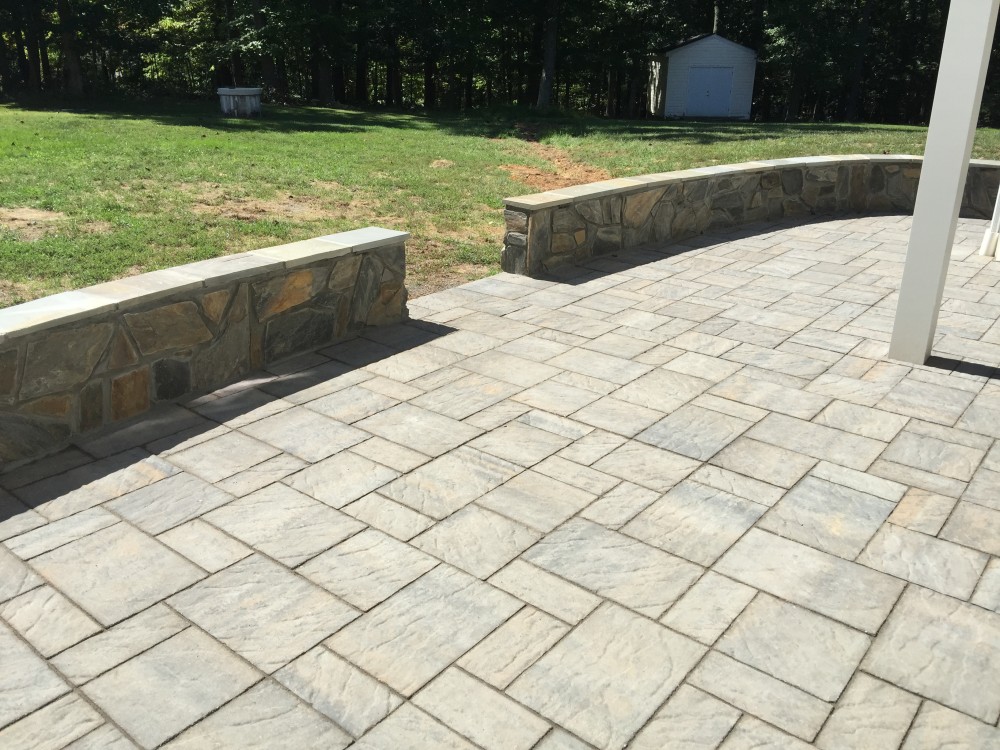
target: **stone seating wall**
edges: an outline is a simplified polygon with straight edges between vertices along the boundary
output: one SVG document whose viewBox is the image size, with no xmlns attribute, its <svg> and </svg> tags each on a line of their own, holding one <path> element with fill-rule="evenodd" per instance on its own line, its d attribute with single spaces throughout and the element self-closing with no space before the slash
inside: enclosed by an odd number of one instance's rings
<svg viewBox="0 0 1000 750">
<path fill-rule="evenodd" d="M 506 229 L 502 259 L 503 271 L 534 276 L 561 265 L 641 246 L 681 241 L 709 230 L 789 217 L 826 216 L 849 213 L 912 212 L 923 158 L 903 155 L 851 155 L 783 159 L 717 166 L 604 181 L 504 200 Z M 972 161 L 962 206 L 962 217 L 990 219 L 1000 179 L 1000 162 Z"/>
<path fill-rule="evenodd" d="M 291 355 L 355 336 L 363 327 L 390 324 L 406 319 L 405 233 L 373 227 L 189 264 L 55 295 L 0 310 L 0 467 L 42 455 L 65 445 L 72 437 L 144 413 L 155 403 L 213 389 Z"/>
</svg>

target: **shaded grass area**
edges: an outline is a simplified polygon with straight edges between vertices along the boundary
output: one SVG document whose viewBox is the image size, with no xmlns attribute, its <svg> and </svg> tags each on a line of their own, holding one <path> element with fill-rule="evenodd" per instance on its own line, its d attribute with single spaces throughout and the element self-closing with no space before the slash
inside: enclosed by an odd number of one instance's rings
<svg viewBox="0 0 1000 750">
<path fill-rule="evenodd" d="M 539 116 L 515 110 L 459 115 L 434 115 L 318 108 L 268 108 L 259 120 L 242 121 L 220 118 L 214 102 L 163 102 L 138 105 L 116 104 L 71 111 L 21 105 L 0 105 L 0 209 L 31 208 L 53 213 L 27 224 L 0 221 L 0 304 L 11 304 L 48 293 L 205 258 L 374 224 L 411 231 L 408 262 L 410 289 L 419 294 L 497 271 L 502 233 L 501 198 L 535 190 L 513 179 L 503 166 L 526 165 L 554 174 L 556 168 L 531 139 L 563 150 L 570 158 L 620 176 L 755 159 L 802 155 L 863 152 L 922 153 L 925 133 L 920 127 L 608 121 L 582 116 Z M 980 131 L 976 156 L 1000 159 L 1000 131 Z"/>
</svg>

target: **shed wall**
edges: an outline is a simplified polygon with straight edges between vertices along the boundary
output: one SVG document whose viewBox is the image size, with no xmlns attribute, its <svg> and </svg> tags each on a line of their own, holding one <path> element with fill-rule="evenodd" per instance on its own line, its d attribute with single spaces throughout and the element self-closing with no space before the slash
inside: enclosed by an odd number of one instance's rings
<svg viewBox="0 0 1000 750">
<path fill-rule="evenodd" d="M 683 117 L 687 115 L 686 110 L 690 69 L 696 66 L 733 67 L 733 79 L 729 117 L 749 120 L 752 103 L 752 96 L 756 65 L 756 55 L 752 50 L 719 37 L 708 37 L 669 53 L 669 63 L 667 70 L 666 98 L 664 114 L 668 117 Z"/>
</svg>

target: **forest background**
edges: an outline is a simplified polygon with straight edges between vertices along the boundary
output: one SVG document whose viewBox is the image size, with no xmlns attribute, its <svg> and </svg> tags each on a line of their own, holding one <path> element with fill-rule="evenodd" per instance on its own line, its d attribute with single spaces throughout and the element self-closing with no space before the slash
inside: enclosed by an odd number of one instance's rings
<svg viewBox="0 0 1000 750">
<path fill-rule="evenodd" d="M 928 119 L 949 0 L 639 0 L 363 0 L 0 0 L 0 97 L 15 98 L 50 95 L 70 99 L 105 95 L 195 97 L 211 95 L 218 86 L 263 85 L 267 101 L 282 103 L 460 110 L 511 105 L 555 107 L 609 117 L 645 117 L 649 54 L 718 28 L 719 33 L 759 52 L 753 119 L 764 121 L 851 121 L 920 124 Z M 984 101 L 982 125 L 1000 125 L 1000 82 L 990 80 Z"/>
</svg>

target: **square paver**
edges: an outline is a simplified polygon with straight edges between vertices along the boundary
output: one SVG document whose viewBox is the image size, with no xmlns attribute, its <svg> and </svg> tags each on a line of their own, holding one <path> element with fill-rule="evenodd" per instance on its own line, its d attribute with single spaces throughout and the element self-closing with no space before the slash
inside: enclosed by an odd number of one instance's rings
<svg viewBox="0 0 1000 750">
<path fill-rule="evenodd" d="M 665 492 L 681 481 L 699 467 L 699 462 L 677 454 L 635 441 L 629 441 L 594 463 L 592 468 L 658 492 Z"/>
<path fill-rule="evenodd" d="M 905 593 L 876 640 L 862 667 L 867 671 L 901 687 L 992 724 L 1000 717 L 1000 682 L 982 679 L 984 675 L 995 674 L 1000 667 L 1000 617 L 989 611 L 919 587 L 911 586 Z"/>
<path fill-rule="evenodd" d="M 205 574 L 196 566 L 157 541 L 126 524 L 120 523 L 35 558 L 32 564 L 44 577 L 106 627 L 138 612 L 203 578 Z"/>
<path fill-rule="evenodd" d="M 569 438 L 516 421 L 493 430 L 471 442 L 469 446 L 522 466 L 531 466 L 567 446 L 572 442 Z"/>
<path fill-rule="evenodd" d="M 716 641 L 757 594 L 755 589 L 708 570 L 667 612 L 660 620 L 665 625 L 702 643 L 710 645 Z"/>
<path fill-rule="evenodd" d="M 273 672 L 337 630 L 356 616 L 356 612 L 320 588 L 266 558 L 254 555 L 206 579 L 199 584 L 171 598 L 168 604 L 263 671 Z"/>
<path fill-rule="evenodd" d="M 467 446 L 463 446 L 402 476 L 381 489 L 380 493 L 414 510 L 437 519 L 444 518 L 518 474 L 522 469 L 514 463 Z"/>
<path fill-rule="evenodd" d="M 680 687 L 661 709 L 629 744 L 630 750 L 661 750 L 674 747 L 717 747 L 729 733 L 740 717 L 739 710 L 725 704 L 702 691 L 685 684 Z"/>
<path fill-rule="evenodd" d="M 217 482 L 271 458 L 280 453 L 279 449 L 237 432 L 232 432 L 170 455 L 170 461 L 181 468 L 209 482 Z"/>
<path fill-rule="evenodd" d="M 125 495 L 108 503 L 106 507 L 150 534 L 158 534 L 190 520 L 231 501 L 233 497 L 214 486 L 190 474 L 180 473 Z"/>
<path fill-rule="evenodd" d="M 155 747 L 235 697 L 260 679 L 262 675 L 197 628 L 189 628 L 89 683 L 84 689 L 87 696 L 145 747 Z"/>
<path fill-rule="evenodd" d="M 0 620 L 0 651 L 3 655 L 4 667 L 0 672 L 0 728 L 28 714 L 68 691 L 69 687 L 60 676 L 4 623 Z"/>
<path fill-rule="evenodd" d="M 497 688 L 504 689 L 518 676 L 560 640 L 571 629 L 568 625 L 549 615 L 532 607 L 525 607 L 486 638 L 459 660 L 459 666 Z"/>
<path fill-rule="evenodd" d="M 518 386 L 477 373 L 468 375 L 413 399 L 410 403 L 416 406 L 427 409 L 451 418 L 461 420 L 513 395 L 522 390 Z"/>
<path fill-rule="evenodd" d="M 787 449 L 754 440 L 747 437 L 740 437 L 711 459 L 712 464 L 739 474 L 784 488 L 790 488 L 804 476 L 816 463 L 815 459 Z"/>
<path fill-rule="evenodd" d="M 478 499 L 476 503 L 543 532 L 550 531 L 583 509 L 595 499 L 596 495 L 535 471 L 529 470 L 516 476 Z"/>
<path fill-rule="evenodd" d="M 283 484 L 275 484 L 242 498 L 205 515 L 206 520 L 249 545 L 290 567 L 294 567 L 363 529 L 365 524 Z"/>
<path fill-rule="evenodd" d="M 651 426 L 639 435 L 637 439 L 664 449 L 702 461 L 707 460 L 735 440 L 754 423 L 752 422 L 693 405 L 686 405 Z"/>
<path fill-rule="evenodd" d="M 622 747 L 656 710 L 703 654 L 704 647 L 620 607 L 608 603 L 596 611 L 516 680 L 507 691 L 513 698 L 598 747 Z"/>
<path fill-rule="evenodd" d="M 265 680 L 186 731 L 168 745 L 171 750 L 193 750 L 209 747 L 269 748 L 278 747 L 317 747 L 340 750 L 350 744 L 352 738 L 338 727 L 328 721 L 294 696 L 274 683 Z"/>
<path fill-rule="evenodd" d="M 636 540 L 587 521 L 574 519 L 542 539 L 523 556 L 525 560 L 599 595 L 617 601 L 649 617 L 657 617 L 700 576 L 701 570 L 699 566 Z"/>
<path fill-rule="evenodd" d="M 311 705 L 314 709 L 331 719 L 355 737 L 360 736 L 394 710 L 402 703 L 402 699 L 381 683 L 322 646 L 316 646 L 275 673 L 274 678 L 289 690 Z"/>
<path fill-rule="evenodd" d="M 282 481 L 289 486 L 334 508 L 340 508 L 381 487 L 399 476 L 399 472 L 349 451 L 345 451 L 316 463 Z"/>
<path fill-rule="evenodd" d="M 334 635 L 327 643 L 336 652 L 403 695 L 410 696 L 508 618 L 522 605 L 513 597 L 457 569 L 441 564 Z M 455 627 L 456 622 L 462 622 L 460 629 Z"/>
<path fill-rule="evenodd" d="M 829 702 L 835 701 L 851 677 L 868 648 L 870 641 L 869 637 L 846 626 L 797 606 L 763 594 L 752 601 L 716 645 L 717 650 Z"/>
<path fill-rule="evenodd" d="M 44 656 L 49 657 L 100 631 L 101 627 L 57 591 L 49 586 L 43 586 L 24 593 L 0 606 L 0 615 Z"/>
<path fill-rule="evenodd" d="M 441 521 L 410 542 L 414 545 L 428 553 L 480 578 L 487 578 L 538 540 L 541 533 L 499 514 L 472 504 Z"/>
<path fill-rule="evenodd" d="M 369 529 L 356 535 L 303 565 L 298 572 L 360 609 L 370 609 L 437 565 L 439 561 L 379 531 Z"/>
<path fill-rule="evenodd" d="M 919 698 L 894 686 L 871 677 L 863 673 L 858 673 L 842 696 L 837 706 L 816 741 L 816 745 L 824 750 L 864 750 L 868 748 L 898 747 L 907 732 L 920 704 Z"/>
<path fill-rule="evenodd" d="M 157 539 L 209 572 L 214 573 L 251 554 L 252 550 L 201 519 L 195 519 L 159 535 Z"/>
<path fill-rule="evenodd" d="M 640 513 L 622 528 L 622 532 L 701 565 L 709 566 L 752 526 L 766 510 L 764 506 L 686 479 Z"/>
<path fill-rule="evenodd" d="M 296 407 L 243 427 L 243 432 L 308 462 L 316 462 L 339 452 L 368 438 L 367 434 L 361 430 L 302 407 Z"/>
<path fill-rule="evenodd" d="M 349 424 L 373 415 L 399 403 L 396 399 L 375 392 L 360 385 L 349 387 L 337 392 L 309 402 L 305 406 L 309 409 L 344 423 Z"/>
<path fill-rule="evenodd" d="M 407 403 L 403 403 L 356 423 L 361 429 L 405 446 L 419 447 L 420 452 L 436 457 L 482 434 L 483 430 L 436 413 Z"/>
<path fill-rule="evenodd" d="M 762 528 L 850 560 L 857 556 L 893 510 L 895 505 L 887 500 L 837 484 L 810 476 L 805 478 L 789 491 L 757 525 Z"/>
<path fill-rule="evenodd" d="M 904 585 L 902 581 L 805 545 L 753 528 L 715 564 L 715 571 L 868 633 L 876 633 L 893 607 Z"/>
<path fill-rule="evenodd" d="M 494 690 L 459 669 L 452 666 L 414 696 L 413 703 L 461 734 L 471 739 L 487 750 L 530 750 L 551 727 L 548 723 L 505 695 Z"/>
</svg>

